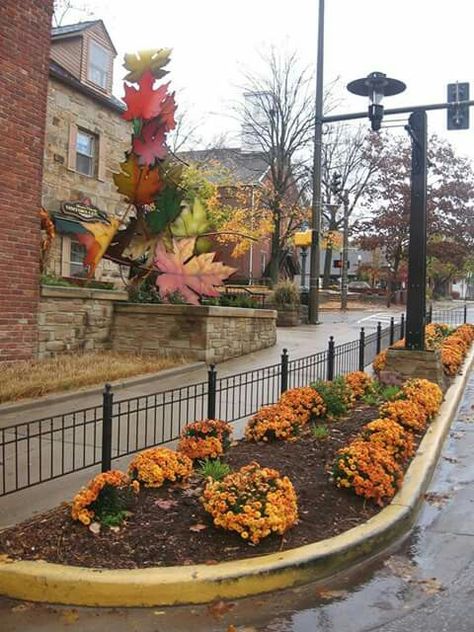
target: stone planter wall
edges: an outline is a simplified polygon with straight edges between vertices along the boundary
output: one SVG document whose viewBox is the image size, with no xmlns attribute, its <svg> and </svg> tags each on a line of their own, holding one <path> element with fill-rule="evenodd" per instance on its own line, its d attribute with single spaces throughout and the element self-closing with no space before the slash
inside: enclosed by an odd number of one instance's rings
<svg viewBox="0 0 474 632">
<path fill-rule="evenodd" d="M 90 351 L 108 349 L 112 347 L 111 333 L 114 310 L 114 305 L 121 301 L 127 301 L 128 297 L 126 292 L 98 290 L 82 288 L 42 286 L 38 318 L 39 339 L 38 346 L 38 355 L 40 359 L 64 353 L 86 350 Z"/>
<path fill-rule="evenodd" d="M 165 350 L 184 354 L 191 358 L 208 362 L 219 362 L 274 345 L 276 341 L 276 312 L 268 310 L 205 306 L 133 304 L 116 304 L 112 336 L 112 348 L 118 351 L 161 352 Z"/>
</svg>

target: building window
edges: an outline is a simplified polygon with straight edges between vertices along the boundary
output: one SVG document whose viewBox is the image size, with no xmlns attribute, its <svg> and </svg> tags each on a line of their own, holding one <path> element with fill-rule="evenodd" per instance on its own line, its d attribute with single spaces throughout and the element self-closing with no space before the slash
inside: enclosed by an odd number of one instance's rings
<svg viewBox="0 0 474 632">
<path fill-rule="evenodd" d="M 97 155 L 97 139 L 94 135 L 82 130 L 77 130 L 76 145 L 76 171 L 83 174 L 91 177 L 96 175 Z"/>
<path fill-rule="evenodd" d="M 70 247 L 70 258 L 69 275 L 74 277 L 75 276 L 85 276 L 87 271 L 83 264 L 84 259 L 86 254 L 86 250 L 84 246 L 77 241 L 71 240 Z"/>
<path fill-rule="evenodd" d="M 93 83 L 102 88 L 107 90 L 108 80 L 108 73 L 110 54 L 107 50 L 95 42 L 91 40 L 89 47 L 88 79 Z"/>
</svg>

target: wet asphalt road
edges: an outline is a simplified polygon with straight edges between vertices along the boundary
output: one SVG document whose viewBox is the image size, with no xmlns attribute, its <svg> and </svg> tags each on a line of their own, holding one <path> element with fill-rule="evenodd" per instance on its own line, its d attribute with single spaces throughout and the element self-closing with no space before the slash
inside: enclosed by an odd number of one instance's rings
<svg viewBox="0 0 474 632">
<path fill-rule="evenodd" d="M 409 632 L 474 632 L 474 433 L 474 373 L 472 373 L 466 391 L 415 528 L 409 536 L 382 557 L 322 585 L 312 584 L 304 587 L 210 607 L 206 606 L 173 608 L 137 609 L 105 609 L 67 608 L 28 604 L 0 598 L 0 631 L 17 632 L 69 630 L 80 632 L 191 632 Z"/>
</svg>

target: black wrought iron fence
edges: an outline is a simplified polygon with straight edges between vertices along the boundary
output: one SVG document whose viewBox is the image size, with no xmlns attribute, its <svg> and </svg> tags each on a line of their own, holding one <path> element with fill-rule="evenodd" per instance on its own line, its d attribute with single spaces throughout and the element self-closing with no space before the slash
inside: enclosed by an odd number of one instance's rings
<svg viewBox="0 0 474 632">
<path fill-rule="evenodd" d="M 191 421 L 206 418 L 219 418 L 231 422 L 241 421 L 253 414 L 262 406 L 277 401 L 281 393 L 290 388 L 307 385 L 319 379 L 329 379 L 370 365 L 378 352 L 404 336 L 405 322 L 403 314 L 399 322 L 391 321 L 389 327 L 383 328 L 379 323 L 376 332 L 366 335 L 363 328 L 358 339 L 337 346 L 332 336 L 329 341 L 327 350 L 297 359 L 290 359 L 284 349 L 280 363 L 226 377 L 219 377 L 215 367 L 211 366 L 206 381 L 145 396 L 116 400 L 109 385 L 105 388 L 102 406 L 91 407 L 0 429 L 0 497 L 88 468 L 100 465 L 103 471 L 111 468 L 113 460 L 152 446 L 168 444 L 177 440 L 184 425 Z M 473 314 L 462 308 L 448 311 L 446 321 L 452 324 L 466 322 Z M 438 318 L 438 311 L 429 315 L 433 320 Z"/>
</svg>

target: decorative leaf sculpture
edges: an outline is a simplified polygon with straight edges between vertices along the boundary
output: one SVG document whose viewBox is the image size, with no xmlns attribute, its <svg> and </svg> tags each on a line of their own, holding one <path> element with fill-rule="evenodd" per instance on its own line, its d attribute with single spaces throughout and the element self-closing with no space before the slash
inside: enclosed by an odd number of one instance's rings
<svg viewBox="0 0 474 632">
<path fill-rule="evenodd" d="M 181 213 L 181 209 L 183 194 L 180 190 L 172 186 L 167 186 L 160 195 L 156 198 L 155 202 L 156 210 L 147 213 L 146 220 L 149 231 L 155 235 L 160 232 Z"/>
<path fill-rule="evenodd" d="M 209 222 L 208 222 L 206 210 L 200 199 L 196 197 L 193 202 L 192 209 L 188 202 L 183 204 L 183 210 L 179 216 L 171 225 L 171 231 L 174 237 L 180 238 L 193 237 L 201 235 L 205 233 L 209 230 Z"/>
<path fill-rule="evenodd" d="M 134 54 L 125 54 L 124 59 L 124 67 L 131 72 L 126 75 L 125 80 L 131 82 L 138 82 L 142 76 L 146 71 L 150 71 L 157 80 L 167 75 L 168 71 L 163 69 L 170 61 L 171 48 L 163 48 L 161 49 L 153 49 L 140 51 Z"/>
<path fill-rule="evenodd" d="M 132 143 L 133 151 L 138 157 L 138 162 L 142 165 L 153 165 L 156 160 L 162 160 L 166 157 L 168 150 L 165 143 L 167 131 L 159 119 L 150 121 L 144 125 L 141 131 L 141 136 L 135 136 Z"/>
<path fill-rule="evenodd" d="M 168 94 L 168 88 L 169 84 L 160 85 L 155 91 L 153 87 L 155 79 L 150 71 L 146 71 L 138 82 L 139 88 L 137 89 L 133 86 L 124 85 L 125 94 L 124 99 L 128 109 L 122 115 L 125 120 L 131 120 L 139 118 L 144 120 L 148 120 L 157 117 L 163 112 L 163 117 L 166 121 L 168 126 L 174 119 L 174 112 L 176 108 L 174 100 L 174 93 Z"/>
<path fill-rule="evenodd" d="M 193 256 L 196 239 L 192 238 L 178 240 L 173 240 L 173 252 L 167 252 L 162 241 L 158 241 L 155 253 L 154 265 L 160 273 L 157 278 L 156 282 L 161 294 L 164 298 L 175 292 L 179 292 L 188 303 L 199 305 L 199 295 L 214 296 L 220 295 L 215 286 L 221 285 L 225 279 L 236 270 L 219 262 L 213 262 L 215 253 L 210 253 Z"/>
<path fill-rule="evenodd" d="M 122 195 L 126 196 L 130 203 L 138 205 L 151 204 L 154 200 L 155 196 L 162 190 L 163 186 L 158 167 L 151 168 L 147 166 L 139 167 L 137 159 L 132 153 L 120 165 L 122 172 L 118 174 L 113 174 L 114 181 L 118 190 Z"/>
</svg>

